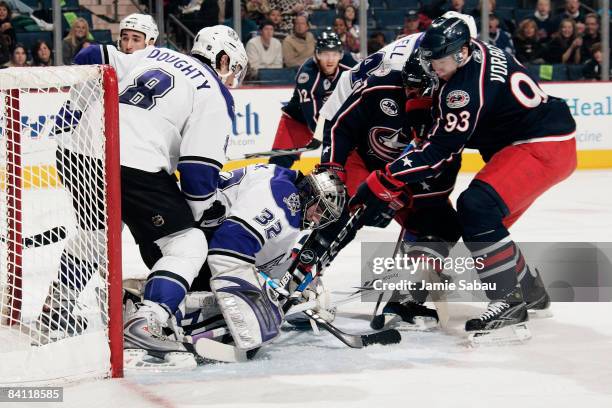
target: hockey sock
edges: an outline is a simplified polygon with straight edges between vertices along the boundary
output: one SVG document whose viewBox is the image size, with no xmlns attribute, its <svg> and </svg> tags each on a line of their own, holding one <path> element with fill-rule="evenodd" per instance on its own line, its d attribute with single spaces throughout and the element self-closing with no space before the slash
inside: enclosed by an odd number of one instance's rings
<svg viewBox="0 0 612 408">
<path fill-rule="evenodd" d="M 518 259 L 516 268 L 517 278 L 520 284 L 524 294 L 529 293 L 534 289 L 537 275 L 537 271 L 533 270 L 528 266 L 522 253 L 520 249 L 516 247 L 518 254 Z"/>
<path fill-rule="evenodd" d="M 94 272 L 98 269 L 98 265 L 95 263 L 86 261 L 78 258 L 64 251 L 61 256 L 60 267 L 60 279 L 62 284 L 75 291 L 78 293 L 84 288 L 91 278 Z"/>
</svg>

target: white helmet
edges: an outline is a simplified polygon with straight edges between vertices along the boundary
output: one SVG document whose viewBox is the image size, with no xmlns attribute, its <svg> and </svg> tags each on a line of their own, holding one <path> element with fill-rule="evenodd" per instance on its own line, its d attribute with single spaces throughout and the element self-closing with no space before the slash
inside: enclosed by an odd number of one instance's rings
<svg viewBox="0 0 612 408">
<path fill-rule="evenodd" d="M 451 18 L 458 18 L 465 22 L 469 29 L 470 33 L 470 37 L 477 38 L 478 34 L 477 27 L 474 18 L 470 15 L 460 13 L 453 11 L 448 11 L 441 16 L 446 19 Z"/>
<path fill-rule="evenodd" d="M 119 27 L 120 36 L 123 30 L 131 30 L 139 32 L 145 35 L 145 43 L 149 46 L 149 40 L 153 40 L 154 44 L 159 34 L 158 28 L 156 23 L 152 16 L 145 14 L 134 13 L 121 20 Z"/>
<path fill-rule="evenodd" d="M 229 85 L 234 88 L 239 85 L 248 65 L 248 58 L 244 47 L 238 35 L 232 28 L 222 25 L 217 25 L 210 27 L 206 27 L 200 30 L 196 36 L 194 42 L 191 52 L 192 55 L 198 55 L 208 59 L 221 78 L 224 83 L 226 78 L 233 72 L 235 80 Z M 219 67 L 217 67 L 219 55 L 223 51 L 229 58 L 229 73 L 221 75 L 218 71 Z"/>
</svg>

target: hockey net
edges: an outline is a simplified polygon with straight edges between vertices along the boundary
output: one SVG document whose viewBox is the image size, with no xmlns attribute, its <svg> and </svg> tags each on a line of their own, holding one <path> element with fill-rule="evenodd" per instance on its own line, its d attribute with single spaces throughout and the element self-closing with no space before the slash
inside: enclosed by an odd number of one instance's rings
<svg viewBox="0 0 612 408">
<path fill-rule="evenodd" d="M 8 68 L 0 72 L 0 265 L 0 384 L 53 384 L 95 377 L 122 376 L 121 248 L 117 83 L 114 71 L 108 66 L 66 66 L 42 68 Z"/>
</svg>

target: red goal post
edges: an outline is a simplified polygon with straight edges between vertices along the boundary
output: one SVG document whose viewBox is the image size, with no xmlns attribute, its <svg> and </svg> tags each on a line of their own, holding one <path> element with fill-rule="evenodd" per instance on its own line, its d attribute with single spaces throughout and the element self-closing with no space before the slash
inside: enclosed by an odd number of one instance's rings
<svg viewBox="0 0 612 408">
<path fill-rule="evenodd" d="M 54 67 L 11 68 L 0 70 L 0 253 L 0 359 L 0 384 L 52 384 L 94 377 L 121 377 L 123 371 L 120 174 L 119 154 L 118 85 L 115 71 L 109 66 L 61 66 Z"/>
</svg>

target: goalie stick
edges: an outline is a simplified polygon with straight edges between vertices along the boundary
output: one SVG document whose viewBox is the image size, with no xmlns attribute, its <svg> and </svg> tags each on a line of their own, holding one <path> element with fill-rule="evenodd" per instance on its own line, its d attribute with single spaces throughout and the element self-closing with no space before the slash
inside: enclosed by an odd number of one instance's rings
<svg viewBox="0 0 612 408">
<path fill-rule="evenodd" d="M 298 148 L 282 149 L 276 149 L 267 151 L 251 153 L 247 153 L 239 156 L 233 157 L 227 157 L 227 161 L 261 158 L 267 158 L 297 154 L 315 150 L 319 148 L 322 143 L 317 139 L 313 139 L 307 146 Z"/>
<path fill-rule="evenodd" d="M 35 248 L 44 246 L 59 242 L 65 238 L 67 234 L 66 227 L 62 226 L 56 226 L 42 232 L 22 239 L 22 246 L 25 248 Z M 0 239 L 1 242 L 6 243 L 7 239 L 4 235 Z"/>
<path fill-rule="evenodd" d="M 321 317 L 318 313 L 311 309 L 307 309 L 302 311 L 308 318 L 316 322 L 349 347 L 354 348 L 362 348 L 374 344 L 388 345 L 389 344 L 398 344 L 401 340 L 401 335 L 396 329 L 390 329 L 374 333 L 361 335 L 345 333 Z M 292 303 L 289 293 L 263 272 L 259 272 L 264 278 L 270 287 L 275 290 L 279 297 L 287 299 L 288 303 Z"/>
</svg>

